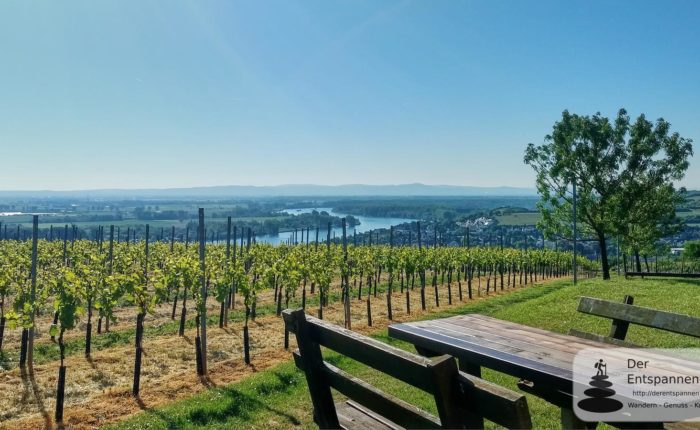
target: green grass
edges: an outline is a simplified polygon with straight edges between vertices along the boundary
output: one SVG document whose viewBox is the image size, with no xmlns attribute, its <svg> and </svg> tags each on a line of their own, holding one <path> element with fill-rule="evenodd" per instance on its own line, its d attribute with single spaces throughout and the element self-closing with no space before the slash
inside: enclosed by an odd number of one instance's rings
<svg viewBox="0 0 700 430">
<path fill-rule="evenodd" d="M 254 429 L 315 428 L 311 416 L 311 404 L 303 374 L 295 369 L 292 363 L 285 363 L 227 386 L 215 388 L 160 408 L 149 409 L 109 428 L 114 429 L 187 429 L 250 428 Z M 610 320 L 583 315 L 575 311 L 579 297 L 583 295 L 618 300 L 626 294 L 635 295 L 635 304 L 699 316 L 700 281 L 632 280 L 617 278 L 607 282 L 600 280 L 584 280 L 575 288 L 567 281 L 557 281 L 520 290 L 507 295 L 467 304 L 461 307 L 427 316 L 433 318 L 468 313 L 479 313 L 563 333 L 572 327 L 600 334 L 608 333 Z M 431 398 L 420 391 L 407 386 L 347 358 L 328 351 L 325 356 L 327 360 L 399 397 L 435 414 L 435 408 Z M 647 346 L 676 347 L 699 347 L 700 342 L 695 339 L 632 326 L 628 335 L 628 340 Z M 559 428 L 559 410 L 538 398 L 528 395 L 528 401 L 535 428 Z M 483 377 L 511 389 L 516 389 L 515 378 L 484 369 Z M 373 337 L 407 350 L 413 350 L 411 345 L 388 337 L 385 329 Z"/>
</svg>

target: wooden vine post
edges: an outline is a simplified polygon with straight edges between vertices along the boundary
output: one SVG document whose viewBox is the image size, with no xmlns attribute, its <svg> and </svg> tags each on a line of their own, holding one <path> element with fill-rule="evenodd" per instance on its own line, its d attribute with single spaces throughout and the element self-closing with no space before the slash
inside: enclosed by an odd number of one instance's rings
<svg viewBox="0 0 700 430">
<path fill-rule="evenodd" d="M 108 266 L 109 264 L 108 271 L 109 275 L 113 275 L 114 257 L 114 225 L 110 225 L 109 249 L 108 250 Z M 106 317 L 105 320 L 105 332 L 109 332 L 110 324 L 110 318 Z M 117 236 L 118 239 L 118 233 Z"/>
<path fill-rule="evenodd" d="M 426 285 L 425 272 L 424 261 L 421 261 L 421 266 L 419 272 L 420 279 L 421 283 L 421 289 L 420 294 L 422 311 L 426 311 L 426 304 L 425 289 Z M 417 222 L 418 244 L 419 252 L 421 259 L 423 259 L 422 242 L 422 235 L 421 230 L 420 221 Z"/>
<path fill-rule="evenodd" d="M 228 286 L 228 292 L 227 296 L 225 300 L 222 304 L 223 326 L 228 326 L 229 310 L 231 307 L 232 294 L 231 293 L 233 289 L 233 283 Z M 230 216 L 227 219 L 227 225 L 226 248 L 226 258 L 225 267 L 228 267 L 231 263 L 231 236 L 232 220 Z"/>
<path fill-rule="evenodd" d="M 393 257 L 394 259 L 393 250 L 393 226 L 390 226 L 390 241 L 389 239 L 390 246 L 388 258 L 389 271 L 388 269 L 389 275 L 388 284 L 386 296 L 387 308 L 387 314 L 389 321 L 393 320 L 392 309 L 392 303 L 391 301 L 392 297 L 393 275 Z"/>
<path fill-rule="evenodd" d="M 137 316 L 135 340 L 135 351 L 134 374 L 132 389 L 132 394 L 135 398 L 139 396 L 140 386 L 140 374 L 143 350 L 142 345 L 145 311 L 143 302 L 142 304 L 141 302 Z M 144 283 L 143 289 L 147 289 L 149 248 L 149 225 L 146 223 L 145 238 L 145 250 L 144 273 L 143 275 Z"/>
<path fill-rule="evenodd" d="M 351 329 L 350 303 L 349 276 L 347 244 L 346 225 L 346 218 L 342 218 L 342 235 L 343 257 L 343 266 L 341 274 L 342 290 L 344 312 L 345 328 Z"/>
<path fill-rule="evenodd" d="M 30 277 L 31 275 L 30 304 L 31 302 L 30 321 L 31 321 L 27 337 L 27 359 L 29 366 L 30 374 L 33 374 L 33 351 L 35 332 L 35 317 L 36 289 L 37 267 L 38 226 L 38 215 L 33 215 L 32 220 L 32 243 L 31 266 Z"/>
<path fill-rule="evenodd" d="M 201 369 L 201 375 L 207 375 L 207 346 L 206 323 L 207 319 L 206 314 L 207 288 L 205 274 L 205 242 L 204 209 L 199 207 L 199 251 L 200 277 L 199 279 L 201 291 L 200 293 L 201 299 L 199 314 L 200 333 L 199 334 L 200 341 Z"/>
<path fill-rule="evenodd" d="M 236 281 L 234 276 L 234 281 L 232 282 L 229 303 L 229 309 L 235 309 L 235 298 L 237 287 Z M 233 225 L 232 248 L 232 259 L 231 263 L 235 268 L 236 260 L 236 232 L 237 228 Z"/>
</svg>

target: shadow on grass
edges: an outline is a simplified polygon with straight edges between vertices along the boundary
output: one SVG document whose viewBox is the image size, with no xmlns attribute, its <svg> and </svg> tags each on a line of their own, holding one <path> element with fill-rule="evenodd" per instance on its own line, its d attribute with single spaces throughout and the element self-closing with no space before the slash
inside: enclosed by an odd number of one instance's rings
<svg viewBox="0 0 700 430">
<path fill-rule="evenodd" d="M 676 284 L 693 286 L 698 287 L 700 286 L 700 280 L 694 279 L 672 278 L 647 278 L 645 279 L 661 281 L 662 280 L 667 281 L 671 281 Z"/>
<path fill-rule="evenodd" d="M 142 399 L 138 395 L 135 400 L 139 407 L 144 413 L 158 417 L 161 421 L 165 423 L 168 430 L 176 430 L 181 428 L 181 425 L 176 422 L 172 417 L 172 416 L 158 409 L 146 406 Z"/>
<path fill-rule="evenodd" d="M 248 394 L 229 386 L 220 388 L 214 390 L 220 397 L 204 406 L 191 410 L 187 415 L 186 419 L 198 425 L 221 424 L 233 419 L 248 421 L 258 412 L 263 410 L 271 412 L 282 417 L 293 426 L 300 425 L 299 420 L 294 416 L 276 408 L 269 406 L 269 402 L 265 402 L 265 397 L 275 395 L 288 394 L 302 382 L 300 375 L 292 373 L 272 372 L 277 381 L 259 383 L 255 385 L 256 396 Z"/>
<path fill-rule="evenodd" d="M 29 372 L 27 372 L 27 368 L 23 366 L 20 367 L 20 373 L 24 388 L 22 397 L 23 402 L 27 401 L 29 396 L 33 395 L 38 408 L 44 420 L 44 427 L 48 429 L 53 428 L 51 418 L 44 404 L 44 398 L 36 381 L 33 369 L 30 362 Z"/>
</svg>

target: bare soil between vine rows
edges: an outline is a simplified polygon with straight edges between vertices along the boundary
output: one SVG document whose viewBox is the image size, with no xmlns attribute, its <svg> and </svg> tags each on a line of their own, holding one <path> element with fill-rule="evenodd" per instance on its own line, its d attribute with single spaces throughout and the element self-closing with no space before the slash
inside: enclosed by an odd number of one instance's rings
<svg viewBox="0 0 700 430">
<path fill-rule="evenodd" d="M 217 326 L 208 327 L 208 376 L 205 380 L 196 375 L 194 342 L 196 329 L 187 330 L 184 337 L 165 335 L 144 339 L 144 352 L 141 374 L 141 395 L 138 399 L 130 396 L 133 374 L 134 344 L 123 345 L 93 352 L 90 361 L 80 353 L 66 358 L 67 373 L 64 424 L 67 429 L 89 429 L 120 420 L 140 411 L 150 409 L 191 395 L 211 387 L 228 384 L 292 358 L 290 352 L 295 346 L 293 336 L 290 337 L 290 351 L 283 349 L 283 320 L 273 315 L 265 315 L 250 323 L 251 355 L 252 366 L 243 364 L 243 333 L 242 321 L 236 321 L 221 329 Z M 56 383 L 60 361 L 53 361 L 34 366 L 34 378 L 28 378 L 18 367 L 0 373 L 0 429 L 48 429 L 57 427 L 53 421 Z M 391 323 L 414 320 L 424 315 L 462 305 L 468 302 L 466 288 L 463 282 L 463 302 L 459 301 L 457 283 L 452 283 L 452 305 L 448 305 L 447 284 L 439 287 L 440 308 L 436 308 L 433 286 L 426 287 L 426 312 L 421 309 L 419 287 L 411 291 L 411 315 L 406 314 L 405 296 L 397 291 L 392 296 L 393 321 L 388 321 L 385 293 L 371 299 L 373 327 L 367 327 L 366 301 L 353 298 L 351 309 L 353 330 L 366 334 L 384 329 Z M 474 301 L 510 293 L 526 286 L 498 288 L 485 295 L 486 280 L 481 280 L 481 295 L 477 296 L 477 280 L 474 280 Z M 146 317 L 145 326 L 161 324 L 170 320 L 171 305 L 166 304 L 159 307 L 155 315 Z M 324 308 L 324 319 L 342 325 L 343 321 L 342 303 L 335 302 Z M 114 330 L 132 326 L 135 313 L 133 309 L 121 309 L 118 316 L 121 322 Z M 272 291 L 259 298 L 264 303 L 272 303 Z M 318 307 L 307 307 L 307 313 L 317 316 Z M 208 306 L 217 316 L 219 307 L 214 303 Z M 72 336 L 81 336 L 81 331 L 77 330 Z M 42 338 L 39 342 L 50 341 Z"/>
</svg>

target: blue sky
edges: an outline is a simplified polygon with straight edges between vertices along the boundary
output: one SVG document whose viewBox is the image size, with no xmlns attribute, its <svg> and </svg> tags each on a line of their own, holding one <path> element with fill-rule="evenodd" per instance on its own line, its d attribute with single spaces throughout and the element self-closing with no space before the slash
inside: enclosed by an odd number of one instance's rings
<svg viewBox="0 0 700 430">
<path fill-rule="evenodd" d="M 700 142 L 700 4 L 696 1 L 398 1 L 327 0 L 231 1 L 7 1 L 0 2 L 0 189 L 63 189 L 175 187 L 236 184 L 263 185 L 298 183 L 338 184 L 353 183 L 385 184 L 414 182 L 483 186 L 533 186 L 534 174 L 522 161 L 525 145 L 542 141 L 564 109 L 583 114 L 601 113 L 612 116 L 623 106 L 634 116 L 643 112 L 651 118 L 665 117 L 681 135 Z M 700 189 L 700 163 L 693 159 L 684 185 Z"/>
</svg>

